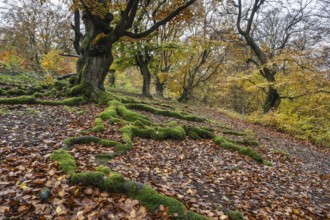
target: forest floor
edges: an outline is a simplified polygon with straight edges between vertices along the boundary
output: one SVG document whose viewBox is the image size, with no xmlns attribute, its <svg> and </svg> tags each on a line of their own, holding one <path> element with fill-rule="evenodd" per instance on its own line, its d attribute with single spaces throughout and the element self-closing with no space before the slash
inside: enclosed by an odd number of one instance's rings
<svg viewBox="0 0 330 220">
<path fill-rule="evenodd" d="M 227 219 L 226 211 L 239 210 L 246 219 L 330 219 L 330 149 L 311 145 L 269 128 L 252 124 L 233 118 L 209 108 L 184 105 L 166 100 L 149 103 L 157 108 L 161 102 L 170 108 L 180 109 L 208 119 L 214 122 L 190 122 L 140 111 L 154 122 L 161 123 L 174 120 L 179 124 L 191 124 L 212 127 L 217 134 L 235 140 L 241 140 L 247 135 L 251 136 L 261 144 L 252 148 L 271 162 L 273 166 L 265 166 L 246 156 L 219 147 L 211 140 L 193 140 L 187 137 L 184 141 L 172 140 L 157 141 L 135 137 L 132 150 L 105 163 L 112 169 L 130 179 L 149 184 L 159 192 L 182 202 L 187 208 L 212 219 Z M 166 207 L 161 207 L 155 213 L 151 213 L 137 201 L 121 194 L 107 193 L 97 188 L 69 184 L 69 176 L 58 170 L 56 163 L 49 160 L 51 152 L 61 147 L 64 138 L 79 136 L 79 132 L 93 127 L 95 118 L 106 107 L 93 104 L 88 104 L 76 107 L 33 105 L 8 105 L 0 104 L 0 219 L 165 219 L 169 218 Z M 76 159 L 80 170 L 89 170 L 101 163 L 94 155 L 101 153 L 111 153 L 111 149 L 92 144 L 80 144 L 69 150 Z M 121 135 L 118 131 L 120 124 L 106 125 L 106 130 L 96 136 L 114 140 L 120 139 Z M 37 194 L 43 186 L 50 188 L 52 193 L 50 201 L 42 204 Z M 147 98 L 141 100 L 148 102 Z"/>
</svg>

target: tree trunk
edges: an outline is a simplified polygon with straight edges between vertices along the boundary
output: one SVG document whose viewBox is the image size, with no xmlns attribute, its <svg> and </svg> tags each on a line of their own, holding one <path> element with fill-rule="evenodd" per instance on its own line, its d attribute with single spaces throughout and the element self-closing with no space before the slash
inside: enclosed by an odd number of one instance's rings
<svg viewBox="0 0 330 220">
<path fill-rule="evenodd" d="M 263 112 L 266 113 L 271 109 L 274 108 L 276 109 L 280 104 L 281 103 L 281 99 L 279 94 L 277 90 L 270 85 L 268 89 L 268 93 L 263 105 Z"/>
<path fill-rule="evenodd" d="M 165 84 L 164 82 L 160 82 L 160 80 L 158 76 L 156 76 L 156 94 L 158 97 L 162 97 L 163 98 L 164 96 Z"/>
<path fill-rule="evenodd" d="M 179 99 L 177 100 L 180 102 L 187 102 L 188 100 L 188 91 L 189 93 L 188 89 L 184 88 L 182 93 Z"/>
<path fill-rule="evenodd" d="M 136 61 L 138 66 L 140 70 L 140 72 L 143 77 L 143 82 L 142 95 L 146 97 L 152 97 L 151 93 L 150 92 L 151 78 L 151 74 L 148 68 L 149 62 L 150 59 L 149 59 L 142 54 L 137 54 L 136 57 Z"/>
<path fill-rule="evenodd" d="M 270 109 L 275 109 L 280 105 L 281 101 L 281 99 L 277 89 L 274 88 L 273 85 L 269 85 L 268 88 L 268 92 L 265 100 L 263 106 L 263 112 L 265 113 L 269 112 Z M 275 81 L 275 76 L 274 78 L 275 73 L 274 73 L 269 69 L 265 67 L 262 70 L 261 74 L 264 76 L 269 83 L 274 83 Z"/>
<path fill-rule="evenodd" d="M 104 36 L 109 30 L 106 29 L 108 20 L 99 18 L 100 17 L 85 13 L 83 17 L 86 33 L 80 48 L 80 56 L 77 62 L 77 67 L 78 79 L 75 86 L 70 90 L 70 95 L 77 95 L 82 94 L 86 96 L 93 101 L 97 101 L 98 97 L 104 90 L 104 81 L 107 74 L 108 74 L 109 68 L 113 61 L 112 52 L 111 54 L 112 44 L 113 40 L 106 36 L 105 38 Z"/>
</svg>

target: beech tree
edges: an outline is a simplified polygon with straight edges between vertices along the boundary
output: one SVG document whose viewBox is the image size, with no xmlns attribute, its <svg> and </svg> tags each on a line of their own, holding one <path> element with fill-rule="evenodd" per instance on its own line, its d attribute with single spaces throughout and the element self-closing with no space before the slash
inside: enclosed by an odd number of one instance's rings
<svg viewBox="0 0 330 220">
<path fill-rule="evenodd" d="M 82 42 L 78 51 L 80 52 L 77 64 L 77 69 L 78 77 L 75 83 L 76 85 L 71 89 L 70 93 L 74 95 L 83 93 L 93 100 L 97 99 L 104 89 L 104 81 L 106 76 L 113 61 L 112 50 L 113 44 L 123 37 L 127 37 L 137 39 L 145 37 L 154 32 L 158 27 L 167 23 L 185 9 L 194 3 L 197 0 L 191 0 L 187 1 L 181 0 L 173 0 L 153 1 L 135 0 L 109 1 L 105 0 L 96 2 L 92 0 L 74 0 L 72 8 L 76 13 L 79 9 L 82 13 L 82 17 L 85 29 L 85 33 L 83 37 Z M 137 15 L 143 13 L 143 17 L 147 16 L 156 18 L 156 22 L 147 26 L 146 30 L 138 29 L 142 32 L 134 32 L 133 25 L 141 23 L 146 20 Z M 75 27 L 76 35 L 81 36 Z"/>
<path fill-rule="evenodd" d="M 279 70 L 279 66 L 270 62 L 276 54 L 286 48 L 289 43 L 297 34 L 305 30 L 303 24 L 308 18 L 307 8 L 311 1 L 305 1 L 299 0 L 294 2 L 288 1 L 284 4 L 280 2 L 273 2 L 266 0 L 239 0 L 231 2 L 234 7 L 234 11 L 227 10 L 230 14 L 234 14 L 236 18 L 236 27 L 238 32 L 244 39 L 246 43 L 251 49 L 256 59 L 253 57 L 246 61 L 253 63 L 259 68 L 261 76 L 268 81 L 268 89 L 263 106 L 263 110 L 266 114 L 271 108 L 277 108 L 281 102 L 281 97 L 279 92 L 275 85 L 276 80 L 275 77 Z"/>
</svg>

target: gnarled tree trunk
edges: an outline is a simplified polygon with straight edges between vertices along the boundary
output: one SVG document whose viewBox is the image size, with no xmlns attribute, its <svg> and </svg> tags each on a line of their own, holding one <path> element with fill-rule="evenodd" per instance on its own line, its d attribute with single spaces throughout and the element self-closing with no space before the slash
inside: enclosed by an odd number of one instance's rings
<svg viewBox="0 0 330 220">
<path fill-rule="evenodd" d="M 112 46 L 112 42 L 109 36 L 104 35 L 109 31 L 108 29 L 111 18 L 102 18 L 86 13 L 83 16 L 86 33 L 83 40 L 80 50 L 80 55 L 79 59 L 77 63 L 77 67 L 78 79 L 74 86 L 70 92 L 72 95 L 83 94 L 92 100 L 97 101 L 99 95 L 104 89 L 104 81 L 107 74 L 108 74 L 109 68 L 113 61 L 113 57 L 111 52 Z"/>
</svg>

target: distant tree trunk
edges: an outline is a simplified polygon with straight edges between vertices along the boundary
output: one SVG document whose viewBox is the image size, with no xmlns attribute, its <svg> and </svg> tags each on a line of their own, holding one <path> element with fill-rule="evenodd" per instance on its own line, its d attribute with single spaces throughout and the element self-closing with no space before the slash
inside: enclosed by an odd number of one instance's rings
<svg viewBox="0 0 330 220">
<path fill-rule="evenodd" d="M 152 96 L 150 92 L 151 78 L 151 74 L 148 67 L 150 61 L 150 57 L 144 54 L 139 53 L 135 56 L 136 62 L 140 70 L 140 72 L 143 77 L 143 82 L 142 95 L 146 97 L 152 97 Z"/>
<path fill-rule="evenodd" d="M 163 98 L 164 96 L 165 84 L 164 82 L 160 82 L 160 80 L 158 76 L 156 76 L 156 96 L 161 97 Z"/>
<path fill-rule="evenodd" d="M 189 98 L 189 90 L 186 88 L 184 88 L 182 93 L 179 99 L 178 100 L 178 101 L 183 102 L 187 102 Z"/>
<path fill-rule="evenodd" d="M 110 69 L 109 74 L 109 78 L 108 82 L 110 86 L 111 87 L 115 87 L 115 70 L 114 69 Z"/>
</svg>

